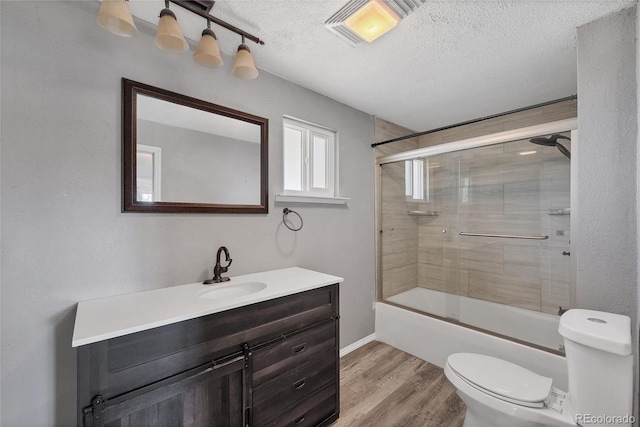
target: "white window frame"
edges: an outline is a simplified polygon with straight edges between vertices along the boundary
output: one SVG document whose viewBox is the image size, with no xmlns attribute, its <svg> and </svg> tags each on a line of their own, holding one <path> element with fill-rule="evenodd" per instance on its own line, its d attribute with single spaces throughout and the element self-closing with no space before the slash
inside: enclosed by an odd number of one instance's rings
<svg viewBox="0 0 640 427">
<path fill-rule="evenodd" d="M 429 159 L 419 158 L 417 159 L 405 160 L 405 193 L 406 201 L 415 202 L 430 202 L 430 179 L 431 167 Z"/>
<path fill-rule="evenodd" d="M 161 147 L 140 144 L 136 144 L 136 149 L 137 153 L 151 154 L 152 158 L 153 168 L 152 183 L 152 201 L 161 201 L 161 174 L 162 176 L 161 167 L 162 163 L 161 159 L 162 151 Z M 137 201 L 142 201 L 141 199 L 142 195 L 138 189 L 139 186 L 136 182 Z"/>
<path fill-rule="evenodd" d="M 336 198 L 338 194 L 338 138 L 337 131 L 326 127 L 288 116 L 283 116 L 283 140 L 285 131 L 287 128 L 302 132 L 302 138 L 301 178 L 302 190 L 296 190 L 283 188 L 283 194 L 287 196 Z M 313 168 L 314 162 L 313 137 L 318 136 L 327 142 L 325 150 L 325 166 L 326 188 L 313 187 Z M 286 147 L 283 142 L 283 187 L 286 185 L 285 176 L 285 165 Z"/>
</svg>

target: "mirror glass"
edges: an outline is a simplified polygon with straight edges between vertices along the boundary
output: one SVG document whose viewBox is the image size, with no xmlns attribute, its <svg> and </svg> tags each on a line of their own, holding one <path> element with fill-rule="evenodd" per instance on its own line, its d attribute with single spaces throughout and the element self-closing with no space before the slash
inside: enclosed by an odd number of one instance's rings
<svg viewBox="0 0 640 427">
<path fill-rule="evenodd" d="M 124 101 L 124 113 L 123 164 L 124 170 L 123 211 L 267 213 L 266 179 L 267 127 L 268 120 L 245 113 L 123 79 Z"/>
</svg>

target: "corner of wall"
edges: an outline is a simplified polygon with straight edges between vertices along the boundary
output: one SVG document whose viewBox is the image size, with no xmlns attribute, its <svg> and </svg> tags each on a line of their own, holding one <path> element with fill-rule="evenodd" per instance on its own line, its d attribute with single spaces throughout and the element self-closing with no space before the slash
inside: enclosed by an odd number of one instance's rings
<svg viewBox="0 0 640 427">
<path fill-rule="evenodd" d="M 580 136 L 580 168 L 578 172 L 579 200 L 578 210 L 589 215 L 578 215 L 578 230 L 587 230 L 576 243 L 579 255 L 577 273 L 578 295 L 581 307 L 623 314 L 632 318 L 632 335 L 635 349 L 634 398 L 634 414 L 638 417 L 639 370 L 640 292 L 638 282 L 640 275 L 640 186 L 638 148 L 640 141 L 638 133 L 640 96 L 638 92 L 639 83 L 640 51 L 637 40 L 640 27 L 637 6 L 631 6 L 579 27 L 577 33 L 578 116 Z"/>
<path fill-rule="evenodd" d="M 0 320 L 2 317 L 2 279 L 1 268 L 2 264 L 0 260 Z M 1 389 L 2 391 L 1 380 L 0 383 L 0 424 L 2 424 L 1 408 L 2 406 L 2 396 Z M 1 188 L 1 158 L 2 136 L 0 131 L 0 190 Z M 1 248 L 2 231 L 2 227 L 1 216 L 0 218 L 0 246 Z M 0 355 L 2 354 L 2 340 L 1 338 L 2 334 L 0 329 Z M 2 377 L 2 360 L 0 356 L 0 379 Z M 2 46 L 1 39 L 1 30 L 0 33 L 0 58 L 2 57 L 1 46 Z M 0 21 L 1 23 L 2 8 L 2 4 L 0 1 Z M 2 79 L 1 75 L 2 66 L 0 65 L 0 83 Z M 2 129 L 1 122 L 1 111 L 0 114 L 0 129 Z M 0 110 L 1 108 L 1 91 L 0 89 Z M 0 59 L 0 64 L 3 62 Z M 1 211 L 1 205 L 0 207 L 0 213 Z M 0 85 L 1 88 L 1 82 Z"/>
<path fill-rule="evenodd" d="M 577 32 L 578 124 L 580 135 L 580 167 L 578 171 L 578 212 L 587 213 L 577 217 L 578 230 L 583 231 L 575 245 L 579 256 L 577 260 L 577 294 L 580 307 L 628 315 L 636 322 L 637 306 L 636 302 L 638 269 L 637 210 L 637 99 L 635 28 L 636 11 L 628 8 L 598 19 L 579 28 Z"/>
<path fill-rule="evenodd" d="M 636 421 L 635 426 L 640 425 L 638 418 L 640 418 L 640 281 L 636 281 L 636 310 L 635 339 L 636 345 L 635 368 L 635 391 L 633 412 L 636 417 Z M 636 43 L 636 134 L 637 142 L 636 147 L 640 147 L 640 51 L 640 7 L 636 6 L 636 35 L 635 39 Z M 640 171 L 640 155 L 636 159 L 636 214 L 640 211 L 640 175 L 637 171 Z M 638 277 L 640 277 L 640 237 L 640 226 L 637 221 L 636 226 L 638 228 L 636 236 L 638 246 L 636 255 L 638 258 Z"/>
</svg>

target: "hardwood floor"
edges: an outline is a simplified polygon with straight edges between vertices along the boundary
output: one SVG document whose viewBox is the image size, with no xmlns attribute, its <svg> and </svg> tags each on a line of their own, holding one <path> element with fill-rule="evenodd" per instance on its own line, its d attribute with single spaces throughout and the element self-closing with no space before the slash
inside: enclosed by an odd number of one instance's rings
<svg viewBox="0 0 640 427">
<path fill-rule="evenodd" d="M 454 388 L 445 377 L 443 369 L 385 344 L 374 341 L 341 358 L 340 380 L 341 392 L 341 406 L 340 419 L 331 427 L 438 427 L 461 427 L 464 419 L 465 405 L 457 395 Z"/>
</svg>

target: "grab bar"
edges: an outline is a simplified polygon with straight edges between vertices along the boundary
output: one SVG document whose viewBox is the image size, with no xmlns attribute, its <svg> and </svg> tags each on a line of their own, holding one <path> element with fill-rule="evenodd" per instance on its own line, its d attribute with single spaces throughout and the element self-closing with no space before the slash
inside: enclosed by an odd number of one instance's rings
<svg viewBox="0 0 640 427">
<path fill-rule="evenodd" d="M 548 213 L 548 215 L 570 215 L 571 208 L 565 208 L 563 209 L 550 209 Z"/>
<path fill-rule="evenodd" d="M 428 216 L 435 217 L 439 216 L 439 215 L 438 211 L 425 211 L 413 210 L 409 210 L 407 215 L 414 216 Z"/>
<path fill-rule="evenodd" d="M 549 238 L 549 236 L 522 235 L 518 235 L 496 234 L 481 233 L 463 232 L 459 232 L 459 235 L 464 236 L 492 237 L 497 238 L 505 238 L 520 239 L 541 240 L 545 240 Z"/>
</svg>

